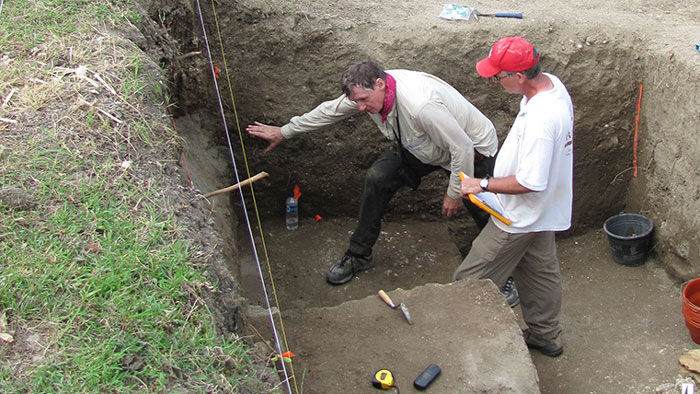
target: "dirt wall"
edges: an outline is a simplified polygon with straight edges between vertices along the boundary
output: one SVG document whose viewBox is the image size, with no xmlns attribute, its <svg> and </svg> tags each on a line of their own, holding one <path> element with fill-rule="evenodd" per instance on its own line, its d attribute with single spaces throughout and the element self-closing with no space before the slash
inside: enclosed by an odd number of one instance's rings
<svg viewBox="0 0 700 394">
<path fill-rule="evenodd" d="M 525 35 L 543 55 L 543 69 L 559 76 L 569 89 L 575 106 L 574 232 L 600 226 L 607 217 L 625 210 L 649 214 L 657 226 L 657 251 L 669 254 L 669 266 L 680 276 L 688 276 L 700 266 L 697 244 L 699 184 L 694 159 L 698 151 L 697 58 L 686 52 L 693 45 L 678 38 L 697 30 L 697 8 L 685 3 L 651 6 L 631 1 L 612 6 L 601 1 L 561 5 L 552 1 L 526 5 L 503 1 L 498 8 L 518 7 L 527 17 L 521 21 L 481 17 L 478 21 L 449 22 L 437 18 L 443 2 L 434 1 L 379 5 L 374 3 L 231 1 L 213 11 L 208 3 L 201 7 L 214 63 L 222 70 L 219 84 L 234 145 L 238 146 L 238 130 L 254 120 L 280 125 L 339 93 L 339 76 L 347 65 L 358 58 L 373 57 L 389 68 L 416 69 L 432 73 L 451 83 L 494 122 L 502 142 L 518 109 L 518 99 L 476 75 L 473 64 L 487 53 L 491 44 L 503 35 Z M 291 139 L 268 155 L 260 154 L 266 143 L 242 135 L 251 172 L 268 171 L 272 176 L 256 186 L 257 203 L 263 215 L 282 215 L 284 197 L 296 182 L 303 190 L 302 214 L 355 216 L 365 170 L 380 151 L 389 146 L 366 116 L 359 116 L 314 134 Z M 217 104 L 196 5 L 188 2 L 163 4 L 152 0 L 151 9 L 181 48 L 170 72 L 177 114 L 204 112 L 216 119 Z M 424 182 L 418 192 L 403 192 L 393 200 L 388 217 L 410 215 L 437 220 L 447 178 L 439 173 Z M 631 170 L 637 96 L 640 80 L 645 86 L 639 129 L 639 178 L 633 178 Z M 214 134 L 211 140 L 225 146 L 223 129 L 200 131 Z M 235 155 L 243 168 L 242 153 L 236 146 Z M 229 77 L 238 119 L 233 114 Z M 475 5 L 483 9 L 495 7 L 480 3 Z"/>
<path fill-rule="evenodd" d="M 700 111 L 698 96 L 699 80 L 697 56 L 692 64 L 675 60 L 673 50 L 649 55 L 645 60 L 645 74 L 641 80 L 643 87 L 641 114 L 642 131 L 639 142 L 639 177 L 633 181 L 628 195 L 629 205 L 632 210 L 643 212 L 654 219 L 658 252 L 663 253 L 664 261 L 672 274 L 683 280 L 700 275 L 700 250 L 698 246 L 698 231 L 700 227 L 700 167 L 697 160 L 700 150 Z"/>
</svg>

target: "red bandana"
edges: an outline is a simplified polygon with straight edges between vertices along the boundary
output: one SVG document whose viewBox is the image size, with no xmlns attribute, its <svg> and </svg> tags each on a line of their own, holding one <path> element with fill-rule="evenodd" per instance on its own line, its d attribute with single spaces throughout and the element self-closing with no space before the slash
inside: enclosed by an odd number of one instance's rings
<svg viewBox="0 0 700 394">
<path fill-rule="evenodd" d="M 391 111 L 393 107 L 395 99 L 396 87 L 396 81 L 392 76 L 387 73 L 386 76 L 386 87 L 384 100 L 382 109 L 380 112 L 382 123 L 385 122 L 386 118 Z"/>
</svg>

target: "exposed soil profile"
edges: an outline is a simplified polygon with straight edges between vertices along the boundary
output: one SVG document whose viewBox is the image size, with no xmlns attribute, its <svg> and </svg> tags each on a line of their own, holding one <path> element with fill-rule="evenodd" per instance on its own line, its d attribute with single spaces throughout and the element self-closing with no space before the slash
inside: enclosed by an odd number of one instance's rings
<svg viewBox="0 0 700 394">
<path fill-rule="evenodd" d="M 443 174 L 430 175 L 416 192 L 403 190 L 393 199 L 377 247 L 378 265 L 342 287 L 330 287 L 324 280 L 325 269 L 343 253 L 356 216 L 365 170 L 388 144 L 365 115 L 355 117 L 313 134 L 290 139 L 269 154 L 261 154 L 267 144 L 243 134 L 245 161 L 237 130 L 254 121 L 278 125 L 339 94 L 338 80 L 345 67 L 353 61 L 371 56 L 387 67 L 427 71 L 451 83 L 495 124 L 502 142 L 518 109 L 519 98 L 506 94 L 476 74 L 474 64 L 488 53 L 491 43 L 505 35 L 523 35 L 541 51 L 544 70 L 559 76 L 568 88 L 575 106 L 574 216 L 572 229 L 558 237 L 559 254 L 565 275 L 564 317 L 566 353 L 562 359 L 550 360 L 533 355 L 541 392 L 610 392 L 623 388 L 644 392 L 675 389 L 677 365 L 673 365 L 684 347 L 694 347 L 684 328 L 677 299 L 678 283 L 700 274 L 698 231 L 700 220 L 700 170 L 695 160 L 699 152 L 700 109 L 698 98 L 700 59 L 692 41 L 700 35 L 700 7 L 696 3 L 651 4 L 645 1 L 604 2 L 599 0 L 562 3 L 551 1 L 522 4 L 513 1 L 469 4 L 481 11 L 523 12 L 523 20 L 493 18 L 456 22 L 438 19 L 443 3 L 435 1 L 389 3 L 233 1 L 213 11 L 210 5 L 201 5 L 213 60 L 223 75 L 218 81 L 238 172 L 269 172 L 271 176 L 255 184 L 255 202 L 247 189 L 243 194 L 254 232 L 249 234 L 239 193 L 211 199 L 211 214 L 222 234 L 228 267 L 249 305 L 264 305 L 249 239 L 261 240 L 255 217 L 260 215 L 282 310 L 331 307 L 376 294 L 376 290 L 411 289 L 432 283 L 447 283 L 478 231 L 466 213 L 450 221 L 439 216 L 446 178 Z M 211 76 L 198 11 L 189 3 L 144 2 L 159 13 L 177 54 L 167 59 L 180 130 L 193 183 L 204 192 L 236 183 Z M 636 271 L 613 265 L 601 227 L 605 219 L 620 212 L 643 213 L 656 223 L 653 256 Z M 284 199 L 295 183 L 301 186 L 301 227 L 296 233 L 283 230 Z M 636 123 L 638 94 L 643 86 L 641 110 Z M 637 174 L 634 178 L 633 151 L 638 149 Z M 234 113 L 227 78 L 237 105 Z M 636 333 L 639 337 L 621 337 L 622 333 Z"/>
</svg>

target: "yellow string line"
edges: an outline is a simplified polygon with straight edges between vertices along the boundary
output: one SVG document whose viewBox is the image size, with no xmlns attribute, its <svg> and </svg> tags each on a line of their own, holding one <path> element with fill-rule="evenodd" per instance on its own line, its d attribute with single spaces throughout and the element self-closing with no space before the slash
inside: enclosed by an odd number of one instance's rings
<svg viewBox="0 0 700 394">
<path fill-rule="evenodd" d="M 250 187 L 254 209 L 259 229 L 262 247 L 270 280 L 270 284 L 273 294 L 274 301 L 279 311 L 278 318 L 285 348 L 285 352 L 290 350 L 288 344 L 281 311 L 272 273 L 268 251 L 267 250 L 258 208 L 257 206 L 253 184 L 251 182 Z M 222 59 L 233 109 L 244 161 L 246 170 L 247 177 L 250 178 L 251 176 L 238 116 L 230 78 L 229 70 L 227 65 L 225 53 L 214 0 L 211 0 L 211 4 L 217 31 L 217 35 L 222 55 Z M 296 393 L 300 393 L 299 392 L 293 366 L 293 362 L 290 362 L 290 370 Z"/>
</svg>

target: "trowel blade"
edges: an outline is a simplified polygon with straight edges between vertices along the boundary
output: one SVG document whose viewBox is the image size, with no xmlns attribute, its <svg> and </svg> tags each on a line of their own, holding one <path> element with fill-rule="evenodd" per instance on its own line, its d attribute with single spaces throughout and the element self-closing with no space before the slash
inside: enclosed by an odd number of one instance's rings
<svg viewBox="0 0 700 394">
<path fill-rule="evenodd" d="M 398 306 L 409 324 L 413 324 L 409 311 L 405 304 L 401 303 L 400 304 L 399 306 Z"/>
</svg>

